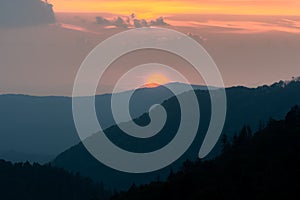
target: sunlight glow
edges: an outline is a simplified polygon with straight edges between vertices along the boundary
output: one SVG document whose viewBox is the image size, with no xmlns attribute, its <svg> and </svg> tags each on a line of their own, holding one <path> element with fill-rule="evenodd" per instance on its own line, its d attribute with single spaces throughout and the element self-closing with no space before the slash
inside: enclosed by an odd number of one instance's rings
<svg viewBox="0 0 300 200">
<path fill-rule="evenodd" d="M 160 85 L 165 85 L 163 84 L 169 83 L 169 80 L 165 75 L 157 73 L 158 74 L 153 74 L 148 77 L 147 78 L 147 79 L 144 86 L 148 88 L 151 88 L 156 87 Z"/>
</svg>

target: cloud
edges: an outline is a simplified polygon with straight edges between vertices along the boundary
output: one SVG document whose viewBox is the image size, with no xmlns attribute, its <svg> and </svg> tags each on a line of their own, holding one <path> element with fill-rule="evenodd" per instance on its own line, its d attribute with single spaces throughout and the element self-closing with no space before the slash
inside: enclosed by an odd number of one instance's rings
<svg viewBox="0 0 300 200">
<path fill-rule="evenodd" d="M 42 1 L 38 0 L 0 0 L 0 27 L 16 27 L 29 26 L 43 24 L 49 24 L 55 22 L 55 18 L 53 10 L 52 5 Z"/>
<path fill-rule="evenodd" d="M 112 22 L 112 25 L 115 25 L 116 27 L 127 28 L 128 26 L 128 21 L 126 24 L 125 20 L 120 17 L 116 17 L 118 18 L 116 19 Z"/>
<path fill-rule="evenodd" d="M 163 17 L 160 17 L 155 20 L 152 20 L 150 23 L 151 26 L 166 26 L 170 25 L 168 24 L 164 21 Z"/>
<path fill-rule="evenodd" d="M 231 15 L 223 16 L 217 15 L 213 16 L 205 15 L 198 15 L 199 17 L 195 16 L 194 19 L 187 19 L 173 18 L 169 19 L 173 26 L 182 27 L 198 28 L 204 31 L 208 31 L 212 33 L 232 33 L 249 34 L 271 32 L 283 32 L 299 34 L 300 32 L 300 16 L 284 16 L 286 17 L 278 16 L 267 16 L 263 17 L 259 16 L 251 16 Z"/>
<path fill-rule="evenodd" d="M 187 32 L 187 35 L 195 40 L 200 43 L 202 43 L 206 41 L 207 39 L 199 35 L 194 34 L 189 32 L 188 34 Z"/>
<path fill-rule="evenodd" d="M 107 26 L 112 26 L 124 28 L 128 28 L 132 27 L 137 28 L 147 27 L 154 26 L 166 26 L 170 25 L 168 24 L 164 21 L 163 17 L 160 17 L 154 20 L 148 21 L 144 19 L 137 19 L 135 14 L 133 13 L 128 17 L 119 17 L 112 19 L 107 19 L 101 16 L 97 16 L 96 19 L 96 23 L 100 25 Z"/>
<path fill-rule="evenodd" d="M 96 19 L 96 23 L 100 25 L 110 25 L 110 21 L 101 16 L 97 16 Z"/>
<path fill-rule="evenodd" d="M 148 27 L 149 26 L 148 22 L 144 19 L 141 20 L 137 19 L 132 20 L 134 21 L 134 26 L 135 28 Z"/>
</svg>

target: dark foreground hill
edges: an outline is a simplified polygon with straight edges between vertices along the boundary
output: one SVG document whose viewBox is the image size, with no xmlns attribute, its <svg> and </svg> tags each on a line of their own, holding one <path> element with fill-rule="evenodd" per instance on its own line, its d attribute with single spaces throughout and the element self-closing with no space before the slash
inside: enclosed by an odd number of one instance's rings
<svg viewBox="0 0 300 200">
<path fill-rule="evenodd" d="M 223 132 L 227 134 L 230 138 L 246 124 L 250 126 L 252 130 L 256 130 L 272 117 L 276 119 L 282 119 L 292 106 L 300 103 L 300 81 L 293 81 L 289 83 L 281 82 L 272 85 L 255 88 L 235 87 L 226 89 L 228 101 L 227 104 L 227 113 L 226 120 Z M 191 146 L 185 154 L 170 166 L 155 172 L 144 174 L 130 174 L 117 171 L 105 166 L 92 157 L 81 143 L 69 149 L 58 156 L 53 162 L 54 165 L 75 172 L 79 172 L 98 181 L 102 181 L 106 186 L 118 189 L 128 189 L 134 181 L 137 185 L 148 183 L 158 177 L 163 181 L 167 177 L 171 168 L 176 172 L 186 159 L 195 160 L 198 158 L 198 153 L 208 126 L 210 118 L 210 99 L 207 91 L 197 90 L 196 94 L 199 100 L 201 114 L 200 127 L 196 138 Z M 160 133 L 149 139 L 136 139 L 125 134 L 117 126 L 113 126 L 105 131 L 106 136 L 116 144 L 124 149 L 135 152 L 150 152 L 161 148 L 170 142 L 176 133 L 180 119 L 180 112 L 177 99 L 173 97 L 162 104 L 165 108 L 168 116 L 165 126 Z M 147 124 L 149 121 L 148 115 L 146 114 L 135 121 L 142 124 Z M 221 151 L 221 143 L 219 143 L 211 154 L 209 158 L 216 156 Z"/>
<path fill-rule="evenodd" d="M 196 200 L 201 199 L 210 200 L 214 199 L 219 200 L 238 200 L 242 199 L 247 200 L 259 199 L 263 200 L 268 199 L 299 199 L 300 177 L 300 107 L 295 107 L 286 115 L 285 120 L 277 121 L 272 119 L 266 127 L 252 135 L 249 128 L 243 128 L 239 136 L 234 138 L 231 143 L 223 136 L 223 153 L 213 160 L 209 161 L 185 162 L 181 171 L 175 174 L 171 172 L 167 182 L 161 182 L 157 181 L 137 188 L 134 184 L 129 191 L 115 196 L 112 200 L 136 200 L 169 199 L 178 200 L 176 199 Z"/>
<path fill-rule="evenodd" d="M 95 199 L 103 200 L 108 199 L 111 194 L 105 190 L 101 184 L 97 184 L 88 178 L 81 178 L 78 174 L 74 175 L 67 172 L 61 169 L 55 168 L 48 166 L 42 166 L 38 164 L 20 163 L 13 164 L 0 159 L 0 199 L 5 200 L 71 200 L 90 200 Z"/>
</svg>

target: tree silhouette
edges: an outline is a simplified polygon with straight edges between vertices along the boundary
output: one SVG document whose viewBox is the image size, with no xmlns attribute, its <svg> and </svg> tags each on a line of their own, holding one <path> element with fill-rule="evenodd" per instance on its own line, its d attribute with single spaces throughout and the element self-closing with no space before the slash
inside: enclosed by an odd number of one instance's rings
<svg viewBox="0 0 300 200">
<path fill-rule="evenodd" d="M 116 200 L 151 199 L 170 199 L 177 200 L 181 199 L 198 200 L 198 199 L 235 200 L 244 199 L 248 200 L 259 199 L 263 200 L 268 199 L 294 199 L 299 196 L 300 181 L 299 183 L 300 175 L 300 108 L 296 105 L 286 116 L 285 120 L 278 121 L 274 120 L 263 129 L 253 134 L 248 126 L 244 126 L 232 144 L 228 145 L 226 136 L 222 138 L 228 149 L 215 159 L 211 160 L 192 162 L 187 160 L 182 167 L 182 171 L 178 172 L 165 182 L 160 185 L 156 185 L 150 184 L 136 189 L 135 192 L 116 195 L 112 199 Z"/>
<path fill-rule="evenodd" d="M 0 160 L 0 199 L 8 199 L 37 200 L 41 199 L 46 200 L 63 200 L 67 199 L 74 200 L 80 200 L 99 199 L 103 200 L 108 199 L 111 194 L 105 190 L 102 184 L 96 183 L 90 179 L 81 177 L 78 173 L 74 175 L 69 173 L 62 169 L 50 167 L 52 165 L 45 165 L 43 166 L 37 163 L 30 164 L 29 162 L 12 164 L 13 163 L 2 160 Z"/>
</svg>

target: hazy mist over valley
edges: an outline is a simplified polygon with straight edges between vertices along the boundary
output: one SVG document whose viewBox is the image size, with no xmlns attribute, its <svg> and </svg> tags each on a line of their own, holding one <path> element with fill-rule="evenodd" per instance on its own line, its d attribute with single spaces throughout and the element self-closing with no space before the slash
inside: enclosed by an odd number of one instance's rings
<svg viewBox="0 0 300 200">
<path fill-rule="evenodd" d="M 299 197 L 300 161 L 299 153 L 300 141 L 300 2 L 291 0 L 248 1 L 242 0 L 205 0 L 201 1 L 135 0 L 0 0 L 0 200 L 111 200 L 184 199 L 188 200 L 231 199 L 293 199 Z"/>
</svg>

